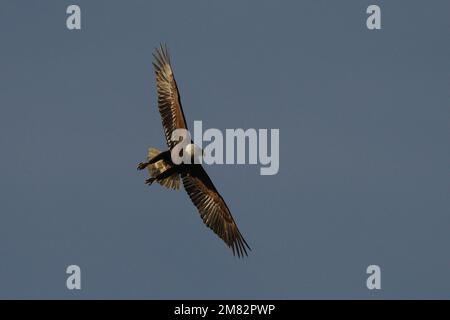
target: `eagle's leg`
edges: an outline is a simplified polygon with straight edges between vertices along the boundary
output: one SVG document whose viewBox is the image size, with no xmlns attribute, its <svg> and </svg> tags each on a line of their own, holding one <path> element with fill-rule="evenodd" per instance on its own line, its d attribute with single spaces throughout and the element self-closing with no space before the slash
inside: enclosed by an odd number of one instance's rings
<svg viewBox="0 0 450 320">
<path fill-rule="evenodd" d="M 142 170 L 146 168 L 150 163 L 148 161 L 146 162 L 141 162 L 139 163 L 137 168 L 138 170 Z"/>
<path fill-rule="evenodd" d="M 155 163 L 160 160 L 165 159 L 167 159 L 168 154 L 170 157 L 170 150 L 167 151 L 163 152 L 162 152 L 157 155 L 148 161 L 139 163 L 137 168 L 138 170 L 142 170 L 146 168 L 149 165 Z"/>
<path fill-rule="evenodd" d="M 177 172 L 176 169 L 176 167 L 170 167 L 170 168 L 159 174 L 158 176 L 150 178 L 145 181 L 146 184 L 150 185 L 156 180 L 163 180 L 173 175 L 173 174 Z"/>
</svg>

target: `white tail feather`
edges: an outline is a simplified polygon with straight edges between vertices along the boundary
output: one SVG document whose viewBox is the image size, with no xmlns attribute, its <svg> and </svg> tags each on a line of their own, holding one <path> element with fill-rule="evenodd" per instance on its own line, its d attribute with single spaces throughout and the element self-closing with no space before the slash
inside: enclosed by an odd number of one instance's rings
<svg viewBox="0 0 450 320">
<path fill-rule="evenodd" d="M 151 164 L 147 167 L 149 172 L 150 176 L 154 178 L 172 166 L 163 160 L 160 160 L 155 163 Z M 168 188 L 178 190 L 180 186 L 180 179 L 178 174 L 174 174 L 169 177 L 160 181 L 156 180 L 159 184 Z M 149 148 L 147 157 L 149 161 L 156 156 L 161 152 L 155 148 Z"/>
</svg>

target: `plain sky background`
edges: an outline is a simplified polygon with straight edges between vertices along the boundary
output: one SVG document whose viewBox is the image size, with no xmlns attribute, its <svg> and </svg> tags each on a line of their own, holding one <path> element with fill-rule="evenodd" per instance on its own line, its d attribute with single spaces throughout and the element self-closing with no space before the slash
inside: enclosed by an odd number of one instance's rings
<svg viewBox="0 0 450 320">
<path fill-rule="evenodd" d="M 421 298 L 450 298 L 450 141 L 450 1 L 443 1 L 127 1 L 0 1 L 0 298 Z M 147 173 L 135 171 L 137 163 L 145 159 L 148 146 L 166 147 L 157 106 L 151 53 L 161 41 L 168 44 L 188 123 L 202 119 L 204 128 L 280 128 L 280 172 L 274 176 L 259 176 L 259 166 L 208 166 L 206 170 L 227 202 L 241 230 L 253 250 L 247 259 L 236 259 L 217 236 L 205 227 L 185 192 L 144 185 Z M 66 30 L 66 7 L 74 2 L 82 7 L 82 31 Z M 82 268 L 82 290 L 77 292 L 66 290 L 66 266 L 76 264 Z M 366 289 L 366 267 L 374 263 L 382 268 L 382 290 L 377 292 Z M 378 3 L 382 10 L 382 31 L 369 31 L 366 27 L 366 7 Z"/>
</svg>

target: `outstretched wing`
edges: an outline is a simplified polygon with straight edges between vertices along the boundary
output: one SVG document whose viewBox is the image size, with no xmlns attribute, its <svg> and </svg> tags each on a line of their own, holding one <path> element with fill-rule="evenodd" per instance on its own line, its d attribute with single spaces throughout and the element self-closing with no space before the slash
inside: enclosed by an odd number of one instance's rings
<svg viewBox="0 0 450 320">
<path fill-rule="evenodd" d="M 194 165 L 189 172 L 182 174 L 183 185 L 192 201 L 197 208 L 204 223 L 210 228 L 233 250 L 233 254 L 237 254 L 239 257 L 247 255 L 247 249 L 251 250 L 247 243 L 241 234 L 225 202 L 214 186 L 211 180 L 201 165 Z"/>
<path fill-rule="evenodd" d="M 158 107 L 161 117 L 167 143 L 170 149 L 178 143 L 178 141 L 172 141 L 172 132 L 176 129 L 187 129 L 185 117 L 182 109 L 180 97 L 170 62 L 169 54 L 166 46 L 160 45 L 160 48 L 156 48 L 156 53 L 153 54 L 154 60 L 153 64 L 156 77 L 156 81 L 158 97 Z"/>
</svg>

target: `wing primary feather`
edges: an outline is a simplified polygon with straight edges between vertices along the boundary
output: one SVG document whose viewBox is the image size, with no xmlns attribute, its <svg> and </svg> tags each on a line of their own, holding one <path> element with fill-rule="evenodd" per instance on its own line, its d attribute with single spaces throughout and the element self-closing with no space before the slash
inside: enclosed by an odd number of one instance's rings
<svg viewBox="0 0 450 320">
<path fill-rule="evenodd" d="M 208 227 L 219 236 L 232 251 L 235 256 L 242 257 L 248 255 L 247 248 L 251 250 L 247 243 L 240 232 L 227 206 L 223 199 L 215 188 L 212 182 L 202 167 L 198 166 L 195 170 L 182 174 L 182 179 L 184 187 L 193 203 L 197 208 L 204 223 Z"/>
<path fill-rule="evenodd" d="M 156 47 L 152 55 L 154 60 L 152 63 L 156 78 L 156 83 L 158 98 L 158 108 L 160 113 L 167 144 L 171 150 L 178 141 L 172 141 L 172 134 L 175 129 L 187 129 L 186 121 L 184 115 L 181 104 L 180 97 L 170 61 L 169 51 L 166 45 L 161 43 L 157 49 Z"/>
</svg>

